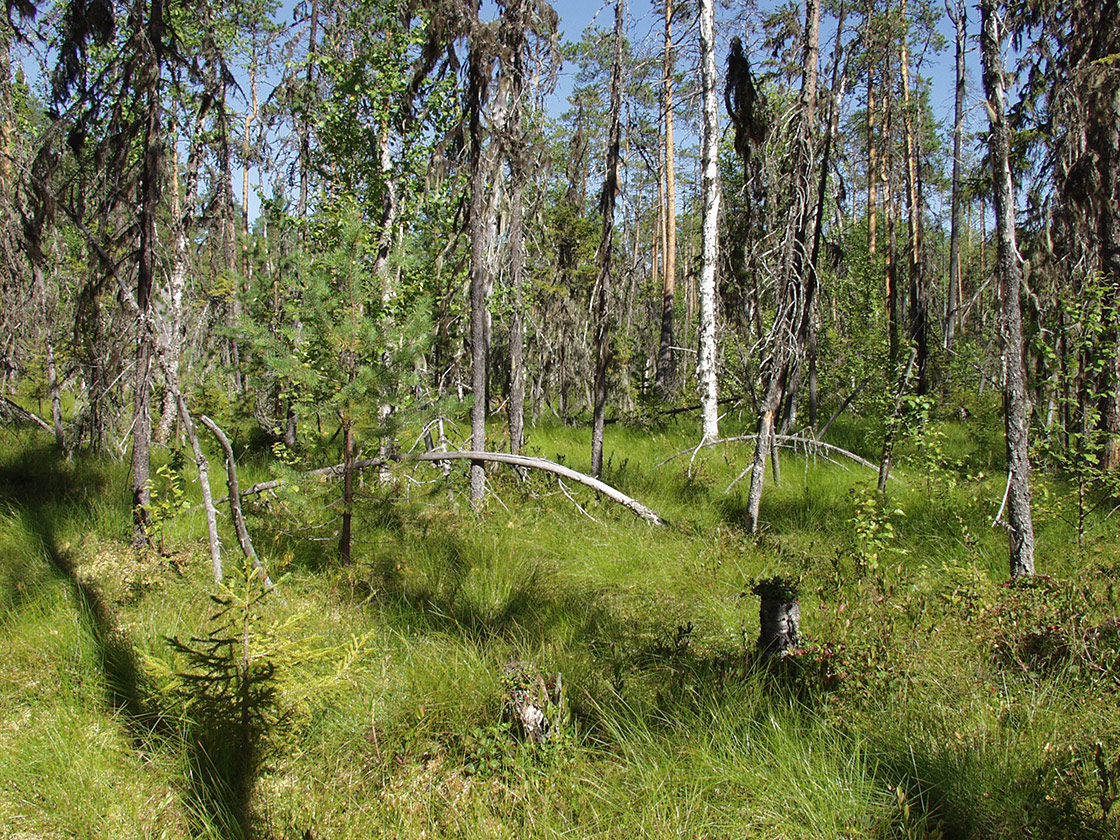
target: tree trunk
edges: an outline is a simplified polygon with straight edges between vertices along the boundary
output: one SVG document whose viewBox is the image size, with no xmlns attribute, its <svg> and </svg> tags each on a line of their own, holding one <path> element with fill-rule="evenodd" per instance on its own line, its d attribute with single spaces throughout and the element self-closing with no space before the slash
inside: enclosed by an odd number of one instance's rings
<svg viewBox="0 0 1120 840">
<path fill-rule="evenodd" d="M 760 505 L 764 481 L 766 458 L 773 446 L 774 418 L 777 411 L 769 404 L 773 401 L 768 398 L 767 404 L 761 407 L 755 449 L 751 471 L 751 481 L 748 494 L 747 517 L 748 528 L 753 533 L 758 531 Z"/>
<path fill-rule="evenodd" d="M 675 64 L 673 53 L 672 32 L 673 0 L 665 0 L 665 24 L 662 107 L 664 111 L 665 143 L 665 200 L 664 211 L 665 231 L 664 264 L 662 294 L 660 347 L 658 357 L 656 384 L 658 392 L 663 399 L 669 396 L 672 389 L 675 372 L 674 357 L 674 323 L 676 264 L 676 201 L 674 129 L 673 80 Z"/>
<path fill-rule="evenodd" d="M 885 492 L 891 468 L 894 448 L 898 435 L 901 420 L 903 405 L 903 397 L 909 388 L 910 379 L 916 360 L 917 354 L 916 349 L 912 349 L 908 362 L 899 380 L 891 413 L 885 420 L 884 439 L 879 463 L 877 492 L 881 494 Z"/>
<path fill-rule="evenodd" d="M 319 12 L 319 0 L 311 0 L 309 18 L 309 35 L 305 87 L 303 95 L 303 112 L 300 117 L 297 128 L 299 153 L 299 188 L 296 212 L 298 218 L 302 219 L 306 218 L 309 197 L 311 164 L 310 159 L 310 144 L 311 122 L 310 111 L 315 100 L 314 91 L 315 84 L 314 75 L 317 47 L 317 32 Z"/>
<path fill-rule="evenodd" d="M 339 557 L 342 565 L 350 565 L 352 557 L 351 552 L 351 536 L 352 514 L 354 494 L 354 461 L 355 457 L 352 419 L 347 416 L 342 419 L 343 447 L 343 484 L 342 517 L 339 541 Z"/>
<path fill-rule="evenodd" d="M 1006 373 L 1004 383 L 1005 427 L 1008 455 L 1008 518 L 1010 549 L 1010 573 L 1013 578 L 1034 573 L 1034 536 L 1031 509 L 1029 443 L 1029 408 L 1024 367 L 1020 302 L 1022 272 L 1016 241 L 1014 190 L 1010 167 L 1010 131 L 1005 114 L 1005 91 L 1003 58 L 1004 28 L 999 16 L 997 0 L 981 0 L 981 52 L 984 86 L 990 123 L 989 156 L 992 166 L 997 242 L 997 270 L 1003 289 L 1002 332 Z"/>
<path fill-rule="evenodd" d="M 181 413 L 176 396 L 179 385 L 179 377 L 184 335 L 182 313 L 182 298 L 186 286 L 188 253 L 187 221 L 180 202 L 177 145 L 173 139 L 170 144 L 172 153 L 170 211 L 170 224 L 175 242 L 168 284 L 158 291 L 157 323 L 158 347 L 157 351 L 168 381 L 164 397 L 160 420 L 157 427 L 156 439 L 161 442 L 166 441 L 177 413 Z M 188 195 L 187 207 L 193 204 L 192 196 Z"/>
<path fill-rule="evenodd" d="M 962 152 L 965 99 L 965 60 L 967 15 L 964 0 L 946 0 L 946 8 L 955 30 L 955 103 L 953 141 L 953 159 L 951 189 L 950 242 L 949 263 L 949 282 L 947 297 L 944 348 L 952 353 L 960 303 L 961 277 L 961 261 L 960 246 L 962 190 Z"/>
<path fill-rule="evenodd" d="M 603 446 L 608 369 L 610 358 L 610 326 L 609 301 L 612 273 L 612 258 L 615 203 L 618 190 L 618 172 L 620 160 L 623 17 L 622 0 L 616 0 L 613 52 L 610 79 L 610 105 L 608 143 L 605 178 L 600 200 L 602 219 L 601 237 L 598 254 L 599 274 L 596 285 L 597 295 L 595 311 L 595 359 L 594 400 L 591 459 L 591 474 L 597 478 L 602 476 Z"/>
<path fill-rule="evenodd" d="M 908 33 L 909 29 L 907 0 L 900 0 L 900 61 L 899 68 L 903 97 L 909 244 L 908 263 L 909 315 L 907 334 L 908 342 L 917 349 L 916 365 L 918 374 L 917 394 L 928 393 L 928 333 L 921 249 L 921 205 L 919 192 L 918 145 L 915 125 L 918 121 L 913 111 L 916 107 L 912 101 L 909 73 Z"/>
<path fill-rule="evenodd" d="M 697 372 L 702 418 L 701 440 L 713 440 L 718 438 L 718 398 L 716 324 L 716 277 L 719 257 L 718 242 L 718 223 L 721 194 L 718 167 L 719 130 L 714 37 L 714 0 L 700 0 L 700 40 L 703 113 L 702 189 L 702 250 L 700 280 L 700 333 Z"/>
<path fill-rule="evenodd" d="M 868 168 L 867 182 L 868 252 L 873 262 L 877 252 L 877 209 L 878 197 L 877 193 L 879 173 L 878 148 L 876 142 L 876 105 L 874 85 L 874 62 L 872 57 L 875 45 L 873 29 L 874 0 L 868 0 L 865 13 L 865 33 L 864 38 L 868 55 L 867 78 L 867 102 L 866 119 Z"/>
<path fill-rule="evenodd" d="M 132 433 L 132 495 L 134 526 L 133 545 L 138 548 L 148 545 L 149 505 L 150 499 L 149 480 L 151 432 L 150 392 L 151 388 L 151 372 L 154 353 L 151 324 L 151 300 L 155 274 L 156 224 L 160 194 L 159 175 L 161 152 L 160 123 L 160 78 L 162 70 L 163 40 L 163 0 L 152 0 L 147 25 L 147 35 L 150 48 L 148 89 L 144 93 L 146 127 L 144 134 L 139 190 L 139 231 L 140 235 L 136 298 L 138 309 L 135 394 Z"/>
<path fill-rule="evenodd" d="M 470 260 L 470 333 L 472 368 L 471 377 L 473 400 L 471 411 L 472 449 L 479 452 L 486 451 L 486 397 L 488 349 L 486 345 L 486 290 L 489 284 L 488 270 L 489 264 L 485 233 L 487 221 L 484 217 L 487 204 L 486 175 L 483 157 L 482 113 L 485 96 L 485 87 L 490 71 L 490 61 L 483 54 L 481 38 L 472 34 L 468 67 L 469 150 L 470 182 L 469 233 L 471 243 Z M 477 461 L 471 465 L 470 499 L 475 511 L 481 510 L 485 493 L 484 463 Z M 482 27 L 475 14 L 474 27 Z"/>
<path fill-rule="evenodd" d="M 209 463 L 201 447 L 195 427 L 184 400 L 178 389 L 170 371 L 165 369 L 168 389 L 173 395 L 181 423 L 192 448 L 198 470 L 200 487 L 207 524 L 208 540 L 213 578 L 215 583 L 221 583 L 223 576 L 220 543 L 217 527 L 215 509 L 209 479 Z"/>
<path fill-rule="evenodd" d="M 522 116 L 525 94 L 525 69 L 526 25 L 523 0 L 519 0 L 507 7 L 506 14 L 510 16 L 511 90 L 507 134 L 510 179 L 509 196 L 508 253 L 509 280 L 512 300 L 509 321 L 509 388 L 508 413 L 511 454 L 519 454 L 524 444 L 524 406 L 526 389 L 523 282 L 525 265 L 524 220 L 524 195 L 528 174 L 525 163 L 527 139 L 524 133 Z"/>
<path fill-rule="evenodd" d="M 42 251 L 41 235 L 44 218 L 41 212 L 32 213 L 31 225 L 25 224 L 25 243 L 39 315 L 42 325 L 48 389 L 50 394 L 52 422 L 51 426 L 56 443 L 60 450 L 65 450 L 66 444 L 61 407 L 61 402 L 52 331 L 52 319 L 50 315 L 44 270 L 45 256 Z M 0 84 L 5 84 L 7 79 L 0 79 Z"/>
<path fill-rule="evenodd" d="M 245 115 L 242 148 L 242 164 L 243 168 L 242 185 L 242 221 L 241 272 L 247 283 L 251 279 L 252 270 L 249 245 L 249 198 L 250 166 L 252 155 L 252 147 L 250 139 L 250 130 L 258 110 L 257 63 L 257 46 L 255 36 L 251 42 L 250 63 L 250 85 L 251 95 L 250 106 Z"/>
<path fill-rule="evenodd" d="M 763 597 L 760 601 L 760 634 L 756 645 L 764 657 L 779 656 L 797 648 L 800 641 L 800 600 L 785 597 Z"/>
<path fill-rule="evenodd" d="M 220 90 L 216 125 L 218 133 L 219 181 L 219 239 L 221 243 L 221 264 L 226 288 L 229 294 L 225 315 L 230 334 L 227 339 L 230 364 L 230 383 L 234 394 L 239 396 L 244 393 L 245 386 L 240 363 L 240 345 L 234 333 L 241 316 L 241 302 L 242 294 L 238 268 L 236 210 L 233 198 L 232 147 L 232 126 L 226 100 L 226 90 L 223 84 Z"/>
<path fill-rule="evenodd" d="M 817 284 L 817 269 L 823 232 L 823 221 L 834 138 L 837 134 L 841 102 L 847 80 L 839 75 L 843 56 L 843 39 L 846 10 L 842 0 L 838 10 L 836 34 L 832 59 L 829 103 L 823 149 L 821 156 L 815 208 L 813 212 L 813 228 L 811 250 L 804 270 L 812 285 L 812 293 L 808 295 L 809 300 L 814 297 Z M 802 313 L 797 336 L 798 347 L 804 351 L 813 385 L 810 390 L 810 426 L 815 425 L 816 410 L 815 391 L 817 341 L 816 324 L 818 318 L 816 310 L 809 306 Z M 795 431 L 800 394 L 802 364 L 793 368 L 784 399 L 784 409 L 780 431 L 783 435 Z"/>
<path fill-rule="evenodd" d="M 802 362 L 817 289 L 817 277 L 808 246 L 808 228 L 812 209 L 811 147 L 817 108 L 817 78 L 820 8 L 819 0 L 809 0 L 806 4 L 806 21 L 803 39 L 803 66 L 800 99 L 800 119 L 792 156 L 792 188 L 794 193 L 786 242 L 783 246 L 781 277 L 781 297 L 773 333 L 775 341 L 764 369 L 765 385 L 759 407 L 760 418 L 748 500 L 747 524 L 753 533 L 758 527 L 766 455 L 772 454 L 774 426 L 789 381 L 799 375 L 798 368 Z"/>
<path fill-rule="evenodd" d="M 202 414 L 199 419 L 216 437 L 224 452 L 227 469 L 227 483 L 231 514 L 240 546 L 245 556 L 251 563 L 267 590 L 271 590 L 275 587 L 255 551 L 243 517 L 240 505 L 241 496 L 232 446 L 228 438 L 212 419 Z"/>
</svg>

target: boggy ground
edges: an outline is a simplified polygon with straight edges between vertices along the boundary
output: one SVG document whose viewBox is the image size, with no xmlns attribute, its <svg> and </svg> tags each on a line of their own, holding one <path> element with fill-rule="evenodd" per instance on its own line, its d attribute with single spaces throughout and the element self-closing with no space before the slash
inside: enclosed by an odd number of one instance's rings
<svg viewBox="0 0 1120 840">
<path fill-rule="evenodd" d="M 460 465 L 447 480 L 430 464 L 399 469 L 390 483 L 366 476 L 356 513 L 354 563 L 341 569 L 334 558 L 335 484 L 291 481 L 276 495 L 247 502 L 250 530 L 280 592 L 267 597 L 239 566 L 232 529 L 222 517 L 228 587 L 210 584 L 196 483 L 182 479 L 189 508 L 173 504 L 160 516 L 164 550 L 137 555 L 128 546 L 127 476 L 121 464 L 61 460 L 39 437 L 8 435 L 0 471 L 0 825 L 11 838 L 709 837 L 714 838 L 1114 838 L 1120 831 L 1120 625 L 1116 619 L 1120 548 L 1101 504 L 1078 545 L 1072 494 L 1050 476 L 1037 478 L 1038 579 L 1008 586 L 1006 536 L 990 526 L 1004 488 L 996 445 L 959 423 L 937 427 L 937 448 L 916 439 L 903 448 L 887 498 L 876 500 L 870 471 L 787 452 L 780 485 L 767 484 L 760 536 L 744 532 L 746 480 L 730 486 L 750 459 L 749 444 L 728 444 L 660 463 L 689 446 L 695 431 L 683 419 L 678 426 L 608 429 L 606 480 L 664 514 L 672 525 L 655 529 L 586 490 L 504 469 L 490 472 L 492 495 L 481 517 L 470 512 Z M 528 663 L 564 686 L 552 737 L 542 748 L 521 744 L 503 712 L 503 669 L 512 659 Z M 759 613 L 751 582 L 778 574 L 800 581 L 805 649 L 779 662 L 762 663 L 753 651 Z M 586 469 L 588 434 L 575 428 L 537 428 L 530 433 L 529 452 Z M 243 465 L 243 486 L 273 475 L 271 458 L 250 454 Z M 853 450 L 874 437 L 854 425 L 837 430 Z M 156 488 L 168 500 L 177 472 L 165 469 Z"/>
</svg>

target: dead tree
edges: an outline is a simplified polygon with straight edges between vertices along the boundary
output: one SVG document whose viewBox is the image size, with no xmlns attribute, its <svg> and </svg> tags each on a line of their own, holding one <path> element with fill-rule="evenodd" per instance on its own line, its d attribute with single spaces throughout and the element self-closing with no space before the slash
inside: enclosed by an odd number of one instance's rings
<svg viewBox="0 0 1120 840">
<path fill-rule="evenodd" d="M 591 474 L 598 478 L 602 473 L 602 458 L 608 370 L 610 359 L 610 328 L 609 301 L 612 273 L 612 258 L 615 203 L 618 191 L 618 172 L 621 154 L 621 106 L 623 29 L 624 13 L 622 0 L 616 0 L 613 53 L 610 77 L 610 113 L 606 172 L 600 200 L 602 227 L 598 255 L 599 273 L 596 285 L 595 322 L 595 358 L 594 403 L 591 460 Z"/>
<path fill-rule="evenodd" d="M 762 366 L 758 432 L 748 497 L 748 526 L 757 532 L 766 458 L 772 451 L 776 417 L 790 381 L 798 376 L 808 337 L 817 288 L 817 279 L 809 244 L 809 230 L 813 207 L 811 178 L 812 144 L 817 107 L 817 75 L 820 9 L 819 0 L 807 0 L 803 45 L 802 80 L 798 108 L 800 113 L 792 150 L 793 191 L 787 237 L 783 245 L 778 307 L 769 336 L 769 353 Z M 742 155 L 749 142 L 740 138 L 752 125 L 733 93 L 739 93 L 729 58 L 728 102 L 736 129 L 736 147 Z M 737 56 L 733 44 L 732 60 Z M 740 44 L 739 61 L 743 61 Z"/>
</svg>

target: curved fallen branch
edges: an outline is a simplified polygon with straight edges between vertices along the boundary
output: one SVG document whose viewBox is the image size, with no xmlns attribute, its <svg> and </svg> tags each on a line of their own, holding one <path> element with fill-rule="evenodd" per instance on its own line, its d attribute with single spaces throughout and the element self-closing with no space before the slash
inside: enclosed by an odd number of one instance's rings
<svg viewBox="0 0 1120 840">
<path fill-rule="evenodd" d="M 433 451 L 424 453 L 395 455 L 391 460 L 398 463 L 419 462 L 440 463 L 456 460 L 472 460 L 499 463 L 544 471 L 586 486 L 625 507 L 637 516 L 653 524 L 664 525 L 668 522 L 650 508 L 600 480 L 547 459 L 499 452 L 449 451 Z M 260 493 L 281 486 L 283 480 L 277 479 L 254 485 L 239 493 L 241 497 Z M 336 477 L 342 474 L 342 465 L 336 465 L 307 472 L 304 476 L 319 476 Z M 354 462 L 355 469 L 387 465 L 387 461 L 378 458 Z"/>
<path fill-rule="evenodd" d="M 812 448 L 818 448 L 838 454 L 872 470 L 878 471 L 878 466 L 850 451 L 829 443 L 799 435 L 773 435 L 773 440 L 787 448 L 794 448 L 798 445 L 804 446 L 807 451 Z M 700 449 L 718 445 L 738 442 L 753 441 L 757 439 L 757 434 L 751 434 L 703 442 L 698 446 L 684 450 L 673 455 L 656 465 L 660 467 L 684 455 L 696 452 Z"/>
<path fill-rule="evenodd" d="M 546 471 L 584 485 L 622 505 L 641 518 L 653 524 L 663 525 L 668 523 L 654 511 L 641 503 L 602 481 L 591 476 L 543 458 L 525 456 L 499 452 L 448 451 L 450 452 L 431 452 L 399 457 L 401 461 L 439 462 L 453 460 L 474 460 L 501 463 Z"/>
</svg>

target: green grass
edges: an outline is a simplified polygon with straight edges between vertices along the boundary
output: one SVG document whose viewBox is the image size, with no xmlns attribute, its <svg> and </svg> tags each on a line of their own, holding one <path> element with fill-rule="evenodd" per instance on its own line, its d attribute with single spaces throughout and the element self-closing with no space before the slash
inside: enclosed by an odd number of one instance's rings
<svg viewBox="0 0 1120 840">
<path fill-rule="evenodd" d="M 210 584 L 197 482 L 187 474 L 190 507 L 165 523 L 165 553 L 131 551 L 126 465 L 57 458 L 39 437 L 0 451 L 0 791 L 0 824 L 11 837 L 535 837 L 888 838 L 1115 837 L 1119 808 L 1102 808 L 1120 781 L 1097 769 L 1095 756 L 1120 757 L 1120 633 L 1116 626 L 1120 545 L 1099 513 L 1079 550 L 1065 489 L 1038 477 L 1039 571 L 1050 576 L 1029 587 L 1006 587 L 1006 535 L 990 527 L 1004 487 L 987 425 L 970 420 L 939 427 L 947 457 L 934 457 L 922 441 L 906 442 L 878 522 L 891 526 L 874 546 L 857 538 L 858 506 L 876 477 L 866 468 L 786 453 L 781 484 L 767 481 L 759 536 L 745 533 L 745 480 L 730 487 L 752 455 L 750 444 L 726 444 L 664 461 L 689 447 L 695 431 L 684 421 L 648 430 L 613 424 L 606 432 L 607 480 L 662 513 L 672 525 L 658 530 L 587 490 L 501 469 L 489 473 L 493 493 L 481 517 L 470 512 L 461 466 L 447 485 L 431 467 L 401 468 L 394 484 L 366 476 L 356 512 L 353 565 L 336 563 L 337 486 L 313 481 L 246 503 L 251 534 L 281 593 L 238 612 L 245 588 L 227 515 L 220 518 L 230 590 Z M 567 696 L 555 739 L 542 750 L 517 741 L 503 713 L 503 667 L 513 659 L 562 677 Z M 757 660 L 758 605 L 750 583 L 777 574 L 800 579 L 806 651 L 774 664 Z M 530 431 L 529 452 L 587 469 L 587 430 L 544 426 Z M 236 640 L 209 673 L 186 652 L 223 633 Z M 835 441 L 874 458 L 874 430 L 841 422 Z M 237 661 L 247 640 L 259 692 L 239 706 Z M 272 477 L 270 459 L 259 452 L 243 459 L 242 485 Z M 225 488 L 212 458 L 215 496 Z M 234 605 L 220 617 L 215 593 Z M 241 732 L 252 755 L 238 758 Z"/>
</svg>

